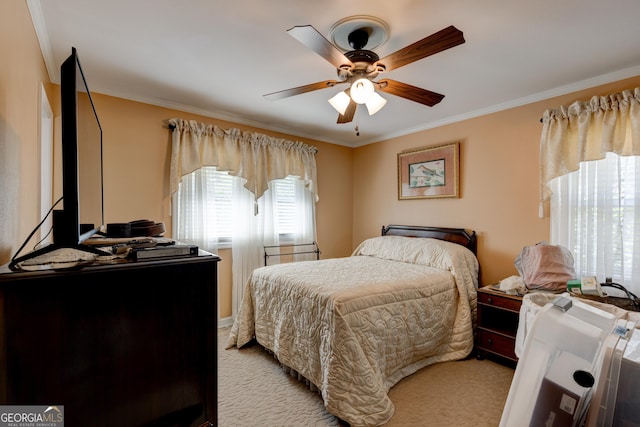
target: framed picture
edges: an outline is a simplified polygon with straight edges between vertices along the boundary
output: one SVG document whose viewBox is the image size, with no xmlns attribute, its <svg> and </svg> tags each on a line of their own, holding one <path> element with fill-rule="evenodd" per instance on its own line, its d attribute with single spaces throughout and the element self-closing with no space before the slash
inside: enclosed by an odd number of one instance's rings
<svg viewBox="0 0 640 427">
<path fill-rule="evenodd" d="M 442 145 L 425 147 L 398 153 L 398 200 L 432 198 L 459 197 L 459 142 Z"/>
</svg>

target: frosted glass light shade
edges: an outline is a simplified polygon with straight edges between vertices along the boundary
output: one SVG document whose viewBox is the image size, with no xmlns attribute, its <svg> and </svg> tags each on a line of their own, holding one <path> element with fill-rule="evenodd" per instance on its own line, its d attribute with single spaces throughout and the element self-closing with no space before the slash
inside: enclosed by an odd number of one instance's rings
<svg viewBox="0 0 640 427">
<path fill-rule="evenodd" d="M 357 80 L 351 85 L 350 92 L 351 97 L 353 101 L 359 104 L 367 103 L 367 101 L 374 92 L 374 87 L 371 81 L 365 78 L 362 78 Z"/>
<path fill-rule="evenodd" d="M 349 96 L 343 90 L 333 97 L 328 100 L 328 101 L 340 114 L 344 115 L 345 112 L 351 100 Z"/>
<path fill-rule="evenodd" d="M 378 112 L 388 101 L 374 91 L 369 98 L 366 103 L 366 105 L 369 115 L 372 115 Z"/>
</svg>

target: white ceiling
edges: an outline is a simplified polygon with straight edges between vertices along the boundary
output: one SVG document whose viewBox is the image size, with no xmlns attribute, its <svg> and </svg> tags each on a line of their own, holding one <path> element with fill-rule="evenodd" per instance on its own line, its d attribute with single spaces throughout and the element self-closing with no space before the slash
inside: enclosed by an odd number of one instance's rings
<svg viewBox="0 0 640 427">
<path fill-rule="evenodd" d="M 290 134 L 348 146 L 360 146 L 640 74 L 640 0 L 397 0 L 391 1 L 349 0 L 27 0 L 51 80 L 59 84 L 59 66 L 76 46 L 91 91 Z M 381 58 L 452 24 L 464 33 L 465 43 L 386 73 L 386 77 L 446 95 L 443 101 L 431 108 L 383 92 L 388 104 L 374 116 L 368 116 L 365 108 L 358 108 L 353 123 L 336 124 L 337 114 L 326 100 L 345 87 L 328 88 L 275 101 L 263 100 L 263 94 L 336 78 L 335 67 L 285 32 L 295 25 L 311 25 L 327 38 L 333 23 L 351 15 L 370 15 L 384 20 L 390 28 L 389 40 L 374 50 Z M 353 130 L 358 124 L 360 137 Z"/>
</svg>

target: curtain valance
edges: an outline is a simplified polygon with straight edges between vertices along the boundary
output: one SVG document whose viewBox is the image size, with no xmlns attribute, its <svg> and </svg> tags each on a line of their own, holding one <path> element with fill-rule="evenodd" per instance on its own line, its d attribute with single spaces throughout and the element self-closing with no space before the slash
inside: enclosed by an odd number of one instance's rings
<svg viewBox="0 0 640 427">
<path fill-rule="evenodd" d="M 214 166 L 221 170 L 246 179 L 245 187 L 259 199 L 268 188 L 269 181 L 284 178 L 290 175 L 300 177 L 318 201 L 316 164 L 315 160 L 316 148 L 300 142 L 271 137 L 263 134 L 231 128 L 226 130 L 214 125 L 174 118 L 167 121 L 172 129 L 172 145 L 170 179 L 171 194 L 175 193 L 183 176 L 205 166 Z"/>
<path fill-rule="evenodd" d="M 540 145 L 541 203 L 548 199 L 551 193 L 548 187 L 549 182 L 556 177 L 578 170 L 580 162 L 605 158 L 607 152 L 613 152 L 621 156 L 640 155 L 640 87 L 633 90 L 627 90 L 605 96 L 594 96 L 588 101 L 577 101 L 568 106 L 546 110 L 542 119 L 543 126 Z"/>
</svg>

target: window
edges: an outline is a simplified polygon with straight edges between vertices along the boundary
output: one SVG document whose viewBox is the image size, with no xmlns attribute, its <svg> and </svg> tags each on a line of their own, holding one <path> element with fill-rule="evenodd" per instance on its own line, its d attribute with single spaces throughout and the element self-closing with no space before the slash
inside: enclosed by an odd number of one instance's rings
<svg viewBox="0 0 640 427">
<path fill-rule="evenodd" d="M 235 193 L 242 185 L 233 185 L 245 180 L 221 171 L 217 171 L 215 167 L 204 167 L 188 175 L 184 176 L 174 199 L 174 215 L 178 215 L 180 221 L 174 221 L 174 234 L 177 240 L 197 244 L 203 248 L 231 248 L 235 227 L 243 227 L 233 219 L 238 216 L 233 211 L 238 208 L 234 201 Z M 301 237 L 300 220 L 301 212 L 308 208 L 307 204 L 314 205 L 309 191 L 303 188 L 305 184 L 296 177 L 290 177 L 272 181 L 269 189 L 263 197 L 271 200 L 265 206 L 273 206 L 273 211 L 269 216 L 273 221 L 273 227 L 278 235 L 280 244 L 292 243 Z M 300 197 L 300 187 L 309 194 L 305 197 Z M 249 190 L 241 189 L 247 194 Z"/>
<path fill-rule="evenodd" d="M 607 277 L 611 277 L 614 282 L 622 284 L 633 293 L 640 295 L 640 156 L 619 156 L 609 152 L 605 159 L 585 162 L 581 163 L 579 170 L 555 179 L 551 182 L 551 242 L 566 247 L 573 253 L 577 276 L 596 276 L 600 282 L 604 282 Z"/>
<path fill-rule="evenodd" d="M 288 178 L 272 181 L 271 191 L 274 191 L 275 195 L 277 226 L 279 233 L 281 243 L 292 243 L 296 230 L 295 223 L 296 225 L 295 217 L 297 209 L 295 182 L 298 179 L 294 177 L 288 177 Z"/>
</svg>

